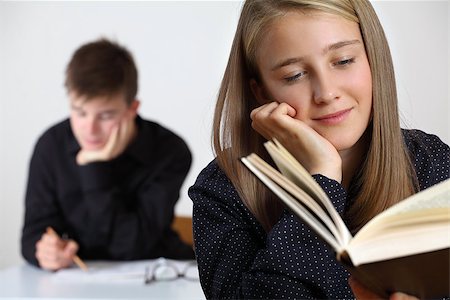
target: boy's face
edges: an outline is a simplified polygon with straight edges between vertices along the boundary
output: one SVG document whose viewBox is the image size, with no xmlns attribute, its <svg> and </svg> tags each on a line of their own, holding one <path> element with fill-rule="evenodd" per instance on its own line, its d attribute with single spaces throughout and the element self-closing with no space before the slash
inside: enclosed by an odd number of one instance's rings
<svg viewBox="0 0 450 300">
<path fill-rule="evenodd" d="M 89 151 L 102 149 L 108 140 L 111 132 L 114 127 L 119 125 L 124 118 L 134 118 L 136 115 L 136 110 L 137 106 L 127 104 L 124 96 L 120 93 L 113 96 L 100 96 L 92 98 L 87 101 L 85 96 L 80 96 L 73 92 L 69 92 L 70 106 L 70 122 L 72 130 L 81 148 Z"/>
</svg>

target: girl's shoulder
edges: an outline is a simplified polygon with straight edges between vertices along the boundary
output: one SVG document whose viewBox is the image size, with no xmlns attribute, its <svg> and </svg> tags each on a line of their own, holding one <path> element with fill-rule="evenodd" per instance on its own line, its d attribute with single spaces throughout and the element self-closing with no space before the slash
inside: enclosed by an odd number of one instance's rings
<svg viewBox="0 0 450 300">
<path fill-rule="evenodd" d="M 239 196 L 237 191 L 225 173 L 220 167 L 215 158 L 200 172 L 194 184 L 189 189 L 188 193 L 194 204 L 201 202 L 214 202 L 219 203 L 222 205 L 233 206 L 241 208 L 245 207 Z"/>
<path fill-rule="evenodd" d="M 402 133 L 408 150 L 414 154 L 422 153 L 424 152 L 431 156 L 440 156 L 444 157 L 450 155 L 450 147 L 446 144 L 437 136 L 433 134 L 429 134 L 417 129 L 402 129 Z"/>
<path fill-rule="evenodd" d="M 450 147 L 446 144 L 436 135 L 426 133 L 420 130 L 414 129 L 407 130 L 403 129 L 402 131 L 406 145 L 410 154 L 411 160 L 416 170 L 416 174 L 422 189 L 426 188 L 446 179 L 450 178 Z"/>
<path fill-rule="evenodd" d="M 233 226 L 243 226 L 252 230 L 258 237 L 262 238 L 265 236 L 263 228 L 241 199 L 236 189 L 225 173 L 220 167 L 214 158 L 200 173 L 194 185 L 189 188 L 188 194 L 194 204 L 194 215 L 198 215 L 204 214 L 209 217 L 215 215 L 222 219 L 227 219 L 229 224 L 233 223 Z"/>
<path fill-rule="evenodd" d="M 194 190 L 198 189 L 206 191 L 212 194 L 227 194 L 231 193 L 232 194 L 236 193 L 235 189 L 231 182 L 223 171 L 219 166 L 215 158 L 200 172 L 194 184 L 189 190 Z"/>
</svg>

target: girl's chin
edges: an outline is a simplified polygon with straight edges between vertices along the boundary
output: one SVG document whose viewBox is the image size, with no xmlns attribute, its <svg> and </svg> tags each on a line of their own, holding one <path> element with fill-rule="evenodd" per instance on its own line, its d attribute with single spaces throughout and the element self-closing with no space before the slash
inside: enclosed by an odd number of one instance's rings
<svg viewBox="0 0 450 300">
<path fill-rule="evenodd" d="M 356 137 L 350 137 L 346 139 L 342 139 L 334 140 L 330 141 L 339 153 L 342 154 L 351 151 L 351 153 L 354 153 L 354 151 L 362 151 L 367 150 L 367 148 L 370 142 L 364 141 L 360 136 L 359 139 Z"/>
<path fill-rule="evenodd" d="M 338 152 L 343 151 L 345 151 L 353 148 L 357 142 L 359 140 L 353 139 L 334 139 L 330 138 L 332 139 L 327 139 L 336 149 Z"/>
</svg>

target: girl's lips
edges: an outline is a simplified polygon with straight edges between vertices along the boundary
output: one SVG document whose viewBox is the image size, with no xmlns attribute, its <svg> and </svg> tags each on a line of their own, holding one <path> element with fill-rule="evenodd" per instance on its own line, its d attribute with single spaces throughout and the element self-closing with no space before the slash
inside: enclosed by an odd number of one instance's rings
<svg viewBox="0 0 450 300">
<path fill-rule="evenodd" d="M 347 118 L 352 109 L 352 108 L 343 110 L 330 114 L 326 115 L 313 119 L 313 120 L 318 121 L 322 123 L 327 123 L 325 124 L 332 125 L 337 124 L 341 122 Z"/>
</svg>

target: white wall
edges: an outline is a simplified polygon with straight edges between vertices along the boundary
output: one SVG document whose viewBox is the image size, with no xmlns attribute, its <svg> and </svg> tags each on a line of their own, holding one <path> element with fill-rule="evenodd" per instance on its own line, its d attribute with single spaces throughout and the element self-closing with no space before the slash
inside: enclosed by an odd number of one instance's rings
<svg viewBox="0 0 450 300">
<path fill-rule="evenodd" d="M 403 126 L 413 128 L 419 128 L 427 132 L 436 134 L 449 145 L 450 143 L 450 99 L 449 95 L 450 87 L 449 75 L 450 59 L 450 32 L 449 27 L 450 1 L 377 1 L 373 3 L 386 32 L 393 56 L 399 97 L 400 108 Z"/>
<path fill-rule="evenodd" d="M 186 192 L 188 186 L 192 185 L 198 173 L 213 158 L 210 143 L 210 127 L 215 99 L 227 59 L 241 4 L 237 2 L 197 2 L 0 2 L 0 268 L 21 262 L 19 244 L 23 215 L 23 204 L 29 158 L 36 139 L 48 126 L 67 116 L 68 106 L 63 85 L 65 67 L 74 50 L 83 43 L 104 36 L 118 40 L 133 52 L 140 72 L 140 84 L 139 97 L 142 101 L 141 112 L 143 116 L 157 121 L 180 134 L 189 144 L 194 156 L 194 161 L 176 209 L 177 214 L 191 215 L 192 206 Z M 450 118 L 448 89 L 449 5 L 447 1 L 434 2 L 420 1 L 382 1 L 373 3 L 385 27 L 393 51 L 400 95 L 400 106 L 407 124 L 438 135 L 450 145 Z"/>
</svg>

